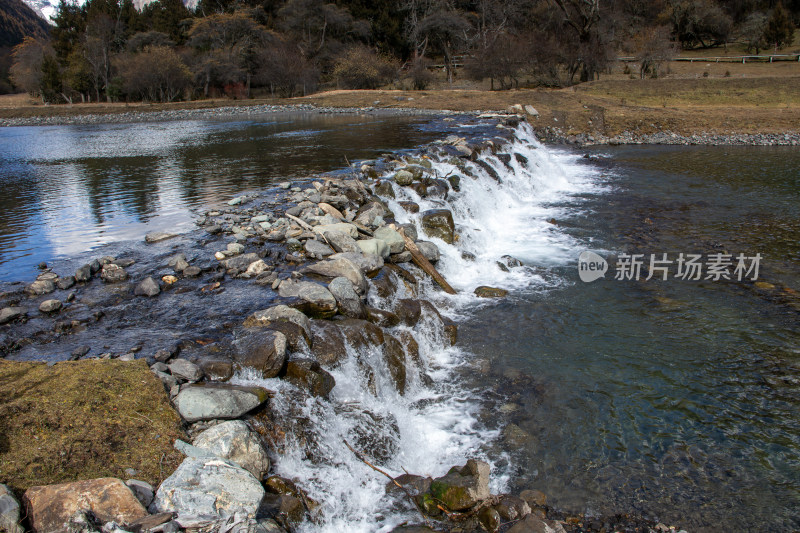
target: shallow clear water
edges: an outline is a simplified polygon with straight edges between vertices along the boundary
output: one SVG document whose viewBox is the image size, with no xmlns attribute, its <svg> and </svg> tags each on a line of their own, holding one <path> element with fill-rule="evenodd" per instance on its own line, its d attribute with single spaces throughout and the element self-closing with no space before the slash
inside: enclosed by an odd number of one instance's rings
<svg viewBox="0 0 800 533">
<path fill-rule="evenodd" d="M 437 138 L 448 124 L 425 117 L 334 115 L 289 113 L 266 115 L 245 120 L 206 120 L 124 124 L 0 128 L 0 258 L 0 281 L 32 278 L 35 265 L 88 250 L 107 243 L 140 238 L 147 232 L 155 230 L 186 231 L 192 227 L 192 208 L 205 207 L 247 190 L 265 187 L 282 181 L 345 167 L 348 161 L 372 158 L 389 151 L 411 148 Z"/>
</svg>

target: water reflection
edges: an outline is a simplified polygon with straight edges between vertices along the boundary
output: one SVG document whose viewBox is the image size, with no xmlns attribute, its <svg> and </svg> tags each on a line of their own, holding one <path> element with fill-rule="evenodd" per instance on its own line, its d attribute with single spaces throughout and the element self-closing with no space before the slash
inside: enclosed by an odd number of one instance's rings
<svg viewBox="0 0 800 533">
<path fill-rule="evenodd" d="M 449 124 L 423 117 L 327 116 L 312 114 L 280 114 L 241 120 L 176 121 L 159 123 L 7 128 L 0 130 L 0 182 L 5 192 L 0 198 L 0 280 L 31 279 L 35 264 L 84 251 L 105 243 L 138 238 L 151 229 L 187 230 L 192 224 L 191 209 L 225 200 L 241 191 L 265 187 L 287 179 L 298 178 L 343 167 L 346 162 L 375 157 L 387 151 L 413 147 L 436 138 Z"/>
</svg>

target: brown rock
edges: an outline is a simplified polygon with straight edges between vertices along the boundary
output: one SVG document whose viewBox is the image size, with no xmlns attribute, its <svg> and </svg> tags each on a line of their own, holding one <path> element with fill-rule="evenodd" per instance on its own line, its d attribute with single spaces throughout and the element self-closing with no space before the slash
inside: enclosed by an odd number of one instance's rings
<svg viewBox="0 0 800 533">
<path fill-rule="evenodd" d="M 335 323 L 340 329 L 348 344 L 357 349 L 370 346 L 375 346 L 383 344 L 384 340 L 384 335 L 381 328 L 365 320 L 347 318 L 335 321 Z"/>
<path fill-rule="evenodd" d="M 392 327 L 397 326 L 400 322 L 400 318 L 395 314 L 391 312 L 366 306 L 367 320 L 381 327 Z"/>
<path fill-rule="evenodd" d="M 146 517 L 148 513 L 133 493 L 122 480 L 114 478 L 102 478 L 54 485 L 30 487 L 23 496 L 23 502 L 26 507 L 31 527 L 36 533 L 47 533 L 61 530 L 64 524 L 77 510 L 88 509 L 102 522 L 131 523 Z"/>
<path fill-rule="evenodd" d="M 265 379 L 277 376 L 285 367 L 287 341 L 285 336 L 281 332 L 263 329 L 249 329 L 235 343 L 234 360 L 243 367 L 250 367 L 262 372 Z"/>
<path fill-rule="evenodd" d="M 347 355 L 347 352 L 344 335 L 340 329 L 335 323 L 325 320 L 313 320 L 311 324 L 312 338 L 313 342 L 312 347 L 312 353 L 317 361 L 323 366 L 333 366 L 344 359 Z"/>
<path fill-rule="evenodd" d="M 394 384 L 397 391 L 402 395 L 405 391 L 407 375 L 405 360 L 406 355 L 402 345 L 398 340 L 390 335 L 386 334 L 383 349 L 384 360 L 388 368 L 391 379 Z"/>
<path fill-rule="evenodd" d="M 404 324 L 410 327 L 414 327 L 420 319 L 421 313 L 421 307 L 419 301 L 414 299 L 400 299 L 396 305 L 394 311 Z"/>
</svg>

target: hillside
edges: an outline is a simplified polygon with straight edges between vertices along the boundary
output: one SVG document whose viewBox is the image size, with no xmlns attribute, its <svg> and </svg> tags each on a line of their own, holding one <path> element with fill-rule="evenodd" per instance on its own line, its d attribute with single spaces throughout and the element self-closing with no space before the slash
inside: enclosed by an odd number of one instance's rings
<svg viewBox="0 0 800 533">
<path fill-rule="evenodd" d="M 25 36 L 30 36 L 44 38 L 48 35 L 49 27 L 46 21 L 41 18 L 29 7 L 21 0 L 0 0 L 0 48 L 8 47 L 12 47 L 22 42 Z"/>
</svg>

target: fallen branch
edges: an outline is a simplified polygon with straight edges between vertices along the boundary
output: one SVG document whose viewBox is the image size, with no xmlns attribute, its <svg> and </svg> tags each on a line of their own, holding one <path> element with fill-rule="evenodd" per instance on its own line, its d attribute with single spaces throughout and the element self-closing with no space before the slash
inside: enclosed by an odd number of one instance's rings
<svg viewBox="0 0 800 533">
<path fill-rule="evenodd" d="M 408 490 L 393 477 L 391 475 L 372 464 L 364 458 L 363 454 L 357 451 L 345 440 L 343 440 L 344 443 L 350 451 L 354 453 L 357 458 L 369 467 L 385 476 L 391 480 L 393 484 L 402 490 L 412 502 L 415 506 L 428 527 L 431 527 L 431 524 L 416 500 Z"/>
<path fill-rule="evenodd" d="M 403 228 L 394 226 L 391 226 L 402 236 L 405 242 L 405 248 L 411 253 L 413 262 L 434 279 L 439 286 L 448 294 L 457 294 L 457 293 L 421 252 L 414 242 L 405 234 Z"/>
</svg>

